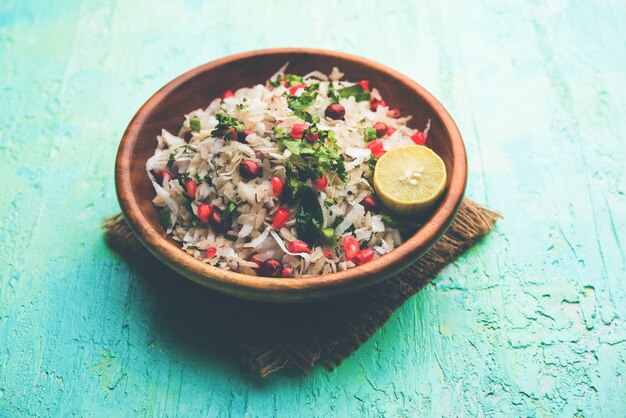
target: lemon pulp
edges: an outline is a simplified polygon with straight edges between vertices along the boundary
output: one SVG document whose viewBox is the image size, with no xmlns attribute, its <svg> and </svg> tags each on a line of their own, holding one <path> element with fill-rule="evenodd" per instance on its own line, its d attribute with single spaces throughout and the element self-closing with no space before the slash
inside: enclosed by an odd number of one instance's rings
<svg viewBox="0 0 626 418">
<path fill-rule="evenodd" d="M 380 158 L 375 167 L 374 178 L 374 188 L 381 202 L 389 209 L 400 214 L 409 215 L 423 212 L 431 207 L 442 193 L 445 187 L 447 176 L 444 161 L 433 151 L 427 147 L 419 145 L 411 145 L 393 149 L 387 152 Z"/>
</svg>

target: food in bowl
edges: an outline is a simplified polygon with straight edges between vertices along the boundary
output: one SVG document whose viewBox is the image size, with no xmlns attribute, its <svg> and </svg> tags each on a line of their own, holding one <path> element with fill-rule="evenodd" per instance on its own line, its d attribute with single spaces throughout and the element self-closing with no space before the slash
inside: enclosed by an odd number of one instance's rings
<svg viewBox="0 0 626 418">
<path fill-rule="evenodd" d="M 303 76 L 285 73 L 285 66 L 265 83 L 226 92 L 203 109 L 186 114 L 177 136 L 163 129 L 154 154 L 145 164 L 156 193 L 153 202 L 159 210 L 161 222 L 167 233 L 189 254 L 206 263 L 246 274 L 274 277 L 301 277 L 335 272 L 366 263 L 391 251 L 419 227 L 418 216 L 435 203 L 445 187 L 446 171 L 442 160 L 425 146 L 429 125 L 421 131 L 406 126 L 411 117 L 389 107 L 379 93 L 364 80 L 356 82 L 344 81 L 342 73 L 336 68 L 328 75 L 315 71 Z M 388 168 L 378 172 L 379 159 Z"/>
</svg>

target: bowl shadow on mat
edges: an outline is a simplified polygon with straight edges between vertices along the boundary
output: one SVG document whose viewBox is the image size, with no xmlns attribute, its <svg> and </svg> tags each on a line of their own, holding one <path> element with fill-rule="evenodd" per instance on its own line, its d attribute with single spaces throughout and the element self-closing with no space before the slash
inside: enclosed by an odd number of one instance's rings
<svg viewBox="0 0 626 418">
<path fill-rule="evenodd" d="M 260 387 L 265 386 L 277 378 L 298 381 L 312 374 L 314 367 L 305 374 L 296 367 L 287 367 L 265 379 L 251 364 L 242 364 L 241 359 L 244 354 L 240 343 L 236 341 L 218 325 L 235 330 L 243 329 L 254 334 L 252 339 L 256 341 L 267 340 L 276 341 L 276 345 L 287 346 L 286 351 L 292 351 L 290 346 L 293 341 L 302 338 L 307 341 L 310 334 L 321 333 L 320 327 L 325 327 L 334 321 L 324 312 L 345 313 L 345 320 L 350 322 L 349 305 L 338 308 L 332 299 L 327 301 L 299 304 L 270 304 L 234 298 L 200 286 L 177 274 L 150 256 L 140 262 L 131 264 L 131 269 L 137 274 L 130 280 L 138 280 L 154 299 L 152 324 L 166 344 L 175 345 L 177 350 L 215 370 L 217 365 L 225 370 Z M 384 344 L 391 347 L 400 342 L 400 332 L 388 332 L 384 339 Z M 324 356 L 322 344 L 314 343 L 318 345 L 323 358 L 332 357 L 333 353 Z M 246 327 L 241 323 L 249 321 L 256 325 Z M 323 368 L 325 364 L 321 361 L 315 368 Z M 352 349 L 357 350 L 361 344 L 356 343 Z M 367 358 L 373 354 L 368 352 L 362 354 Z M 427 281 L 421 284 L 420 288 L 426 285 Z M 372 333 L 379 332 L 375 328 Z M 247 315 L 240 314 L 247 311 Z"/>
</svg>

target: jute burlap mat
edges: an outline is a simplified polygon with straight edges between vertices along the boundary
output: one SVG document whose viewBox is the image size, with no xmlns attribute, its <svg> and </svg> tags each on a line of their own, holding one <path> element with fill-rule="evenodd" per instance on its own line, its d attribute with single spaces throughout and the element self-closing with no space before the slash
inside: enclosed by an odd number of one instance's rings
<svg viewBox="0 0 626 418">
<path fill-rule="evenodd" d="M 500 215 L 469 200 L 465 199 L 453 223 L 444 236 L 417 262 L 399 274 L 379 284 L 354 294 L 337 299 L 320 302 L 301 304 L 272 304 L 255 302 L 233 298 L 193 285 L 194 291 L 182 290 L 181 303 L 195 304 L 198 312 L 230 338 L 241 351 L 242 362 L 263 376 L 281 370 L 288 369 L 305 372 L 320 362 L 331 369 L 352 353 L 381 327 L 398 307 L 433 279 L 441 269 L 451 262 L 491 231 Z M 145 275 L 151 276 L 150 266 L 156 266 L 161 275 L 177 276 L 174 272 L 165 268 L 144 249 L 127 225 L 122 215 L 118 214 L 104 221 L 105 237 L 109 246 L 117 251 L 130 262 L 138 266 Z"/>
</svg>

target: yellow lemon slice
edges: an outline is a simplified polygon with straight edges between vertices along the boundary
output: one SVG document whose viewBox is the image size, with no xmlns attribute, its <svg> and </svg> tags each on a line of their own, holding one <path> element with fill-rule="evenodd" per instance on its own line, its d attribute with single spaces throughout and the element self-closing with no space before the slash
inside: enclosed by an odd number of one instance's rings
<svg viewBox="0 0 626 418">
<path fill-rule="evenodd" d="M 445 187 L 447 176 L 445 165 L 442 159 L 428 147 L 417 145 L 411 145 L 393 149 L 385 153 L 376 163 L 374 175 L 374 187 L 377 194 L 384 205 L 391 210 L 403 215 L 417 214 L 425 211 L 431 207 L 442 193 Z"/>
</svg>

